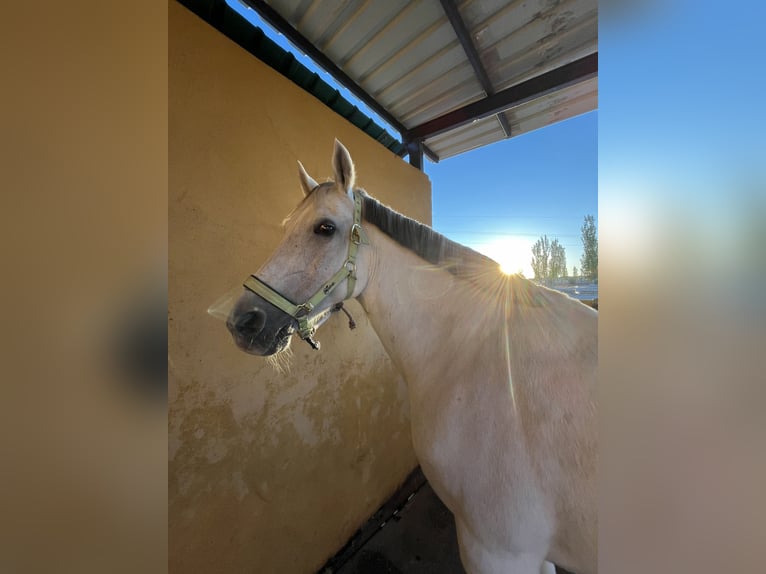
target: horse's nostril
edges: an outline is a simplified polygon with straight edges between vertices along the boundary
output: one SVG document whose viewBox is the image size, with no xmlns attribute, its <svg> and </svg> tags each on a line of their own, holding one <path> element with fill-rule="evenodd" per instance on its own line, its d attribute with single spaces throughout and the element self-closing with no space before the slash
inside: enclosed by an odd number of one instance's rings
<svg viewBox="0 0 766 574">
<path fill-rule="evenodd" d="M 266 313 L 258 309 L 257 309 L 243 313 L 236 319 L 234 327 L 241 335 L 248 337 L 253 337 L 260 333 L 264 326 L 266 321 Z"/>
</svg>

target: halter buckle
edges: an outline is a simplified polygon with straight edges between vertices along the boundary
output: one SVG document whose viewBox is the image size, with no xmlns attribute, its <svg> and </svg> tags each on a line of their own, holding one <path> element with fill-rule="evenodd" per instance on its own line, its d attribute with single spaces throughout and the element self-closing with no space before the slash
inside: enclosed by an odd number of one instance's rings
<svg viewBox="0 0 766 574">
<path fill-rule="evenodd" d="M 296 318 L 302 317 L 308 315 L 314 308 L 312 304 L 308 302 L 298 305 L 295 315 Z"/>
<path fill-rule="evenodd" d="M 360 224 L 354 223 L 351 229 L 350 240 L 356 245 L 360 245 L 362 242 L 362 229 Z"/>
<path fill-rule="evenodd" d="M 355 277 L 356 277 L 356 273 L 357 269 L 356 263 L 350 259 L 347 259 L 344 263 L 344 267 L 348 272 L 350 276 Z"/>
</svg>

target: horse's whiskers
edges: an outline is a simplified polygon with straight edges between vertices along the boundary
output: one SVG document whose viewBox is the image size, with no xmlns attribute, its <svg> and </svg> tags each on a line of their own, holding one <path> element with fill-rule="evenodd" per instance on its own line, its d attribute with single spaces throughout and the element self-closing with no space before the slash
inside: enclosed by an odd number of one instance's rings
<svg viewBox="0 0 766 574">
<path fill-rule="evenodd" d="M 284 375 L 290 372 L 291 362 L 293 355 L 292 348 L 289 346 L 279 352 L 267 357 L 267 361 L 276 372 L 282 375 Z"/>
</svg>

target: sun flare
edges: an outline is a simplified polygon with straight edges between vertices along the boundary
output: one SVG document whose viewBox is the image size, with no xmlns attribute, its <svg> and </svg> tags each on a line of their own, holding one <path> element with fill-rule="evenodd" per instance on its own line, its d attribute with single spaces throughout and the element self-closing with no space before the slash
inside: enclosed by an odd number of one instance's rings
<svg viewBox="0 0 766 574">
<path fill-rule="evenodd" d="M 522 273 L 525 277 L 530 278 L 534 275 L 531 267 L 532 251 L 532 242 L 521 237 L 515 236 L 508 236 L 496 239 L 480 250 L 486 255 L 498 262 L 501 271 L 506 274 Z"/>
</svg>

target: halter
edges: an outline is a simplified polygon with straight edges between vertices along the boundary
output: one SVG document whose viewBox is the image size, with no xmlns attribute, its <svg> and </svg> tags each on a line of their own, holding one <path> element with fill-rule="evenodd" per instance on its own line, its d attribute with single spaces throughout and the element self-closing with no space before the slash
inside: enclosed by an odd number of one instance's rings
<svg viewBox="0 0 766 574">
<path fill-rule="evenodd" d="M 313 339 L 319 315 L 309 319 L 310 314 L 343 280 L 348 279 L 347 295 L 344 300 L 351 298 L 354 291 L 356 280 L 356 260 L 358 249 L 360 244 L 370 245 L 366 235 L 361 226 L 363 200 L 361 195 L 354 189 L 354 221 L 350 232 L 347 256 L 340 269 L 315 293 L 304 303 L 297 305 L 266 284 L 253 274 L 244 281 L 244 287 L 261 297 L 296 320 L 298 324 L 298 333 L 301 339 L 306 340 L 313 349 L 319 350 L 321 344 Z M 332 311 L 343 310 L 340 305 Z"/>
</svg>

